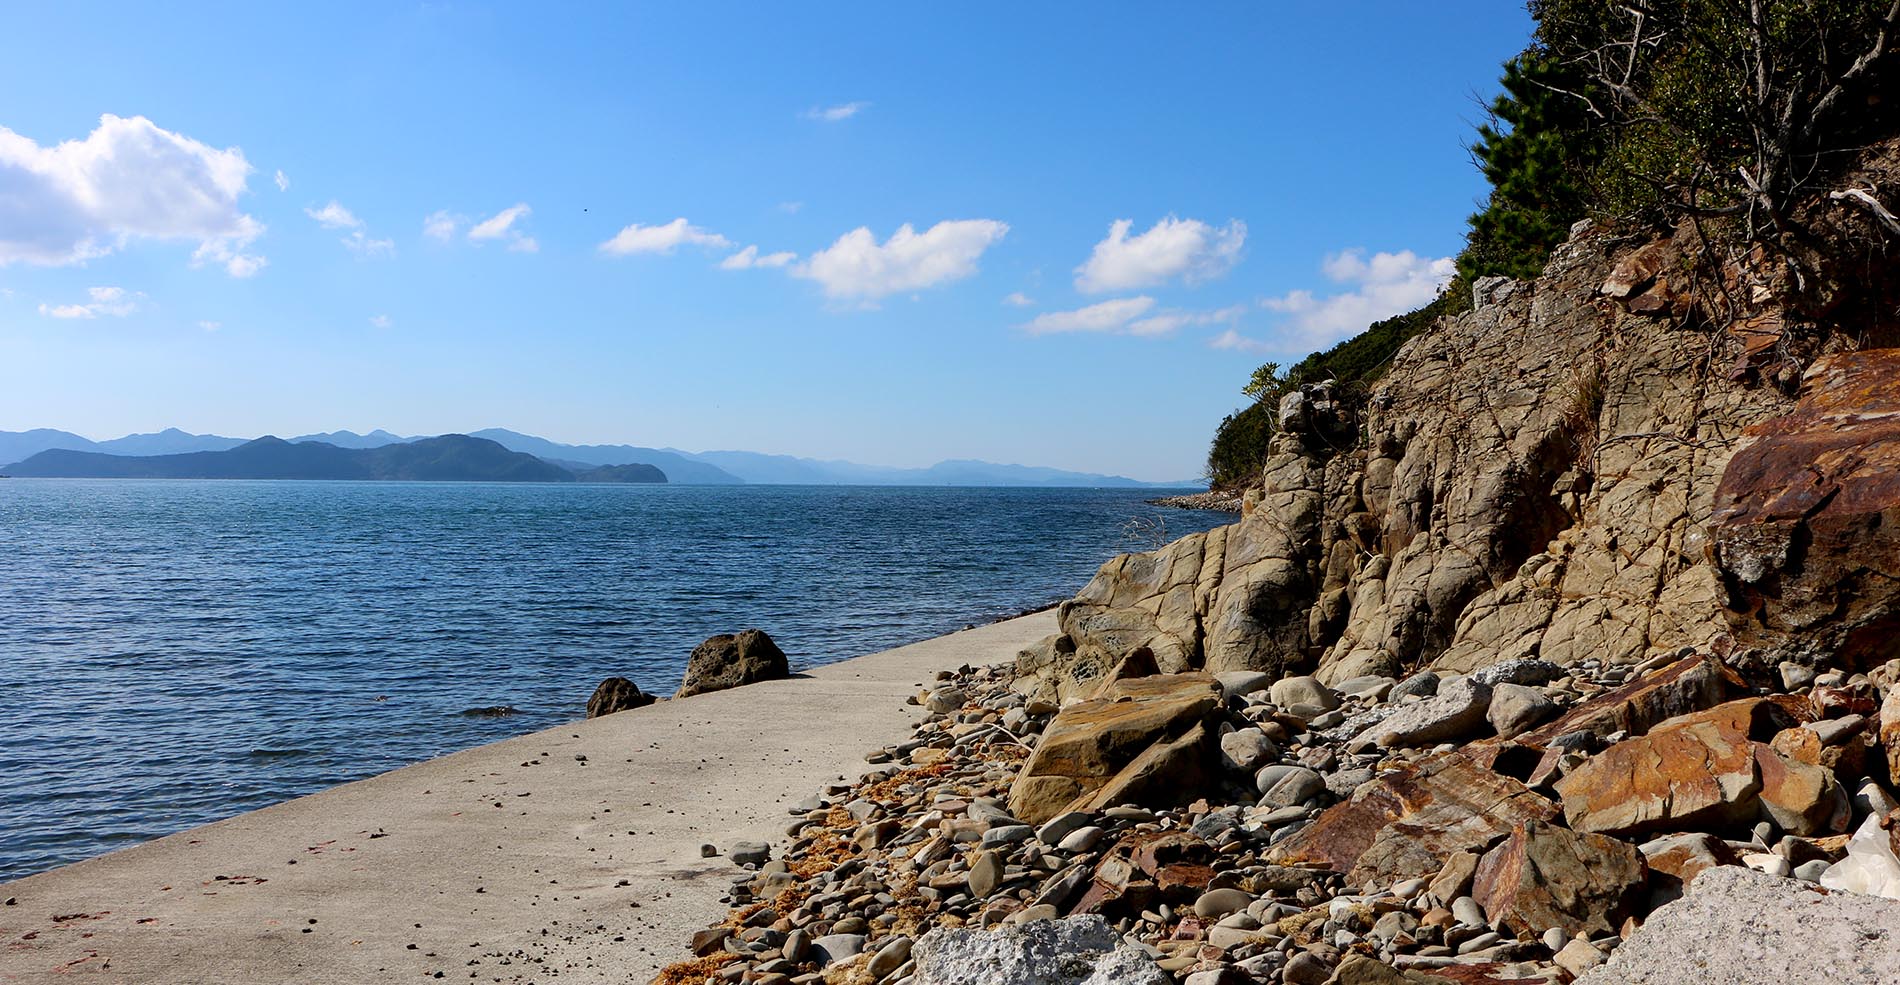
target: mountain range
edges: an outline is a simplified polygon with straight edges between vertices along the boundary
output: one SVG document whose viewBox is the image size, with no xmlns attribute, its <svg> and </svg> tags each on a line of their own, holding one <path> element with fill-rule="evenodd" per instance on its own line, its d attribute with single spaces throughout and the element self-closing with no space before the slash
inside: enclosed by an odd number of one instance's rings
<svg viewBox="0 0 1900 985">
<path fill-rule="evenodd" d="M 12 474 L 31 477 L 227 479 L 304 479 L 537 482 L 625 482 L 664 483 L 667 477 L 650 465 L 625 465 L 572 471 L 525 453 L 511 451 L 492 441 L 461 435 L 447 435 L 368 448 L 348 448 L 317 441 L 291 442 L 267 436 L 228 449 L 145 456 L 131 456 L 65 449 L 44 450 L 10 467 Z"/>
<path fill-rule="evenodd" d="M 944 461 L 926 468 L 898 468 L 741 451 L 686 452 L 678 449 L 620 445 L 570 445 L 505 429 L 490 428 L 466 433 L 464 437 L 491 441 L 507 451 L 526 454 L 572 474 L 607 466 L 648 465 L 665 474 L 663 480 L 675 484 L 920 485 L 1120 487 L 1197 487 L 1200 482 L 1149 483 L 1118 476 L 968 460 Z M 106 456 L 164 457 L 233 450 L 254 442 L 246 439 L 168 429 L 99 441 L 61 430 L 0 431 L 0 471 L 17 475 L 45 474 L 44 467 L 77 468 L 76 460 L 60 459 L 39 463 L 31 473 L 5 463 L 21 463 L 47 451 L 83 452 Z M 436 439 L 397 435 L 380 429 L 364 434 L 343 430 L 270 440 L 294 446 L 313 442 L 341 450 L 366 451 Z M 85 468 L 105 471 L 85 474 L 133 474 L 143 466 L 90 462 Z"/>
</svg>

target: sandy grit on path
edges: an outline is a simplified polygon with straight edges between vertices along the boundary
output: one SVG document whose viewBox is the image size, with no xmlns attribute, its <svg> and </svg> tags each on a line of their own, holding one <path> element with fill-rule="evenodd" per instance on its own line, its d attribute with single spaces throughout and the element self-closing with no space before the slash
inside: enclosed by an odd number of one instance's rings
<svg viewBox="0 0 1900 985">
<path fill-rule="evenodd" d="M 91 981 L 251 985 L 432 980 L 494 982 L 642 982 L 683 954 L 686 937 L 726 912 L 720 899 L 736 870 L 726 858 L 701 858 L 700 844 L 776 840 L 789 820 L 785 809 L 823 784 L 864 772 L 863 753 L 907 738 L 920 711 L 902 702 L 939 669 L 1008 660 L 1023 646 L 1056 630 L 1054 614 L 1044 612 L 812 670 L 806 676 L 668 702 L 472 749 L 3 885 L 0 910 L 0 982 Z"/>
</svg>

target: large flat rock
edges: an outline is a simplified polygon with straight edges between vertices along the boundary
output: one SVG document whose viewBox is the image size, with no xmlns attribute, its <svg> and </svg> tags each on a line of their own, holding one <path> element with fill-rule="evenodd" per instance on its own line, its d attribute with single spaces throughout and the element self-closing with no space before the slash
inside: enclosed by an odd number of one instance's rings
<svg viewBox="0 0 1900 985">
<path fill-rule="evenodd" d="M 1829 892 L 1811 884 L 1765 875 L 1743 867 L 1721 866 L 1696 875 L 1683 898 L 1660 908 L 1614 953 L 1610 961 L 1584 975 L 1576 985 L 1788 985 L 1795 983 L 1854 985 L 1900 982 L 1900 901 L 1842 892 Z"/>
<path fill-rule="evenodd" d="M 1042 613 L 820 668 L 806 675 L 659 703 L 458 753 L 0 886 L 0 942 L 0 982 L 87 981 L 216 985 L 444 980 L 542 980 L 554 969 L 565 983 L 648 981 L 663 965 L 684 957 L 691 932 L 725 917 L 722 894 L 737 871 L 726 857 L 701 858 L 699 846 L 777 839 L 788 819 L 785 809 L 827 782 L 863 772 L 865 751 L 907 738 L 920 710 L 903 704 L 939 668 L 1008 661 L 1021 647 L 1055 630 L 1053 614 Z"/>
</svg>

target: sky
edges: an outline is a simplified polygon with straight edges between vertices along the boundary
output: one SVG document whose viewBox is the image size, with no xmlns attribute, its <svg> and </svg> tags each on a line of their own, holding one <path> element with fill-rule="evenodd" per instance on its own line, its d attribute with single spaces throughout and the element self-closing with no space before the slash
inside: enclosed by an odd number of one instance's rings
<svg viewBox="0 0 1900 985">
<path fill-rule="evenodd" d="M 966 457 L 1168 480 L 1200 475 L 1212 432 L 1261 361 L 1289 362 L 1432 298 L 1485 186 L 1465 150 L 1501 67 L 1529 37 L 1529 17 L 1513 2 L 890 4 L 100 4 L 12 4 L 0 60 L 0 431 L 53 426 L 98 439 L 166 427 L 239 436 L 382 428 L 409 435 L 505 427 L 562 441 L 758 451 L 909 467 Z"/>
</svg>

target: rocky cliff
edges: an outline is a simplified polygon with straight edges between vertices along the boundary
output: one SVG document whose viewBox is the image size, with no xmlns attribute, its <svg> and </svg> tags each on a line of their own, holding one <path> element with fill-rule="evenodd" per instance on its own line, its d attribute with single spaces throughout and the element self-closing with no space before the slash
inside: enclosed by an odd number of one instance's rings
<svg viewBox="0 0 1900 985">
<path fill-rule="evenodd" d="M 1284 399 L 1270 457 L 1241 522 L 1111 561 L 1060 613 L 1063 635 L 1024 655 L 1023 668 L 1062 694 L 1145 646 L 1164 670 L 1311 672 L 1327 683 L 1429 667 L 1460 671 L 1532 655 L 1567 667 L 1586 657 L 1631 664 L 1690 645 L 1727 653 L 1735 640 L 1788 650 L 1865 592 L 1802 584 L 1800 549 L 1814 538 L 1802 516 L 1823 509 L 1823 543 L 1880 525 L 1882 460 L 1856 452 L 1892 425 L 1867 425 L 1834 441 L 1835 467 L 1862 496 L 1835 496 L 1839 482 L 1805 479 L 1813 434 L 1900 409 L 1900 391 L 1872 353 L 1840 354 L 1854 342 L 1807 326 L 1780 303 L 1786 275 L 1752 254 L 1728 261 L 1717 284 L 1694 282 L 1695 227 L 1645 242 L 1580 226 L 1536 281 L 1479 280 L 1469 313 L 1446 319 L 1405 345 L 1363 408 L 1348 412 L 1325 386 L 1308 386 Z M 1893 635 L 1877 613 L 1837 632 L 1871 651 L 1853 662 L 1869 666 L 1896 655 L 1871 637 Z M 1851 545 L 1826 574 L 1831 586 L 1857 565 Z M 1774 491 L 1794 480 L 1819 489 L 1773 502 Z M 1799 604 L 1769 605 L 1783 587 L 1805 594 Z M 1804 374 L 1813 409 L 1794 414 Z M 1752 464 L 1722 486 L 1736 456 Z M 1727 306 L 1712 318 L 1710 297 Z M 1782 526 L 1762 534 L 1763 517 Z"/>
</svg>

